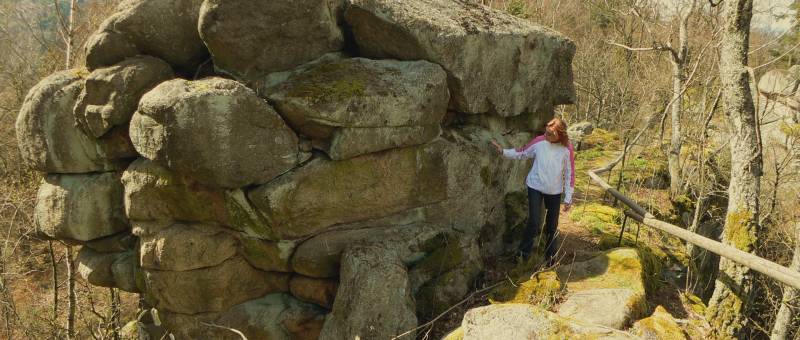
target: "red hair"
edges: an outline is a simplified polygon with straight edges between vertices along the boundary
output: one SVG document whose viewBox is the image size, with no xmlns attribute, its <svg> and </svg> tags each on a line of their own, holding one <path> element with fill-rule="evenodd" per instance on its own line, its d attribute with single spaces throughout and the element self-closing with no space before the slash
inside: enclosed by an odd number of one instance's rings
<svg viewBox="0 0 800 340">
<path fill-rule="evenodd" d="M 557 142 L 561 144 L 566 147 L 570 146 L 569 145 L 569 137 L 567 133 L 567 126 L 565 122 L 560 118 L 556 117 L 549 121 L 546 125 L 545 129 L 553 129 L 557 134 L 558 138 Z"/>
</svg>

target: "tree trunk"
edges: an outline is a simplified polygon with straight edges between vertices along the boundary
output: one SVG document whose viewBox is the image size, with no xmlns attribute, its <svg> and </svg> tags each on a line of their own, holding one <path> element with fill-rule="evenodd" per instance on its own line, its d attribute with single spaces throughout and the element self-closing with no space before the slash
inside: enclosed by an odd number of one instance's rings
<svg viewBox="0 0 800 340">
<path fill-rule="evenodd" d="M 75 320 L 76 306 L 75 283 L 75 276 L 73 258 L 73 251 L 72 246 L 66 246 L 66 254 L 68 289 L 68 304 L 67 329 L 68 339 L 74 339 L 75 335 Z"/>
<path fill-rule="evenodd" d="M 795 317 L 797 304 L 795 300 L 798 298 L 798 291 L 789 287 L 785 287 L 780 308 L 776 316 L 776 319 L 771 332 L 770 340 L 783 340 L 787 339 L 790 330 L 791 322 Z M 795 223 L 795 239 L 794 254 L 789 268 L 793 270 L 800 271 L 800 222 Z"/>
<path fill-rule="evenodd" d="M 120 299 L 119 292 L 114 288 L 109 288 L 111 303 L 111 316 L 112 340 L 120 340 L 120 332 L 119 334 L 120 326 Z"/>
<path fill-rule="evenodd" d="M 672 63 L 673 68 L 672 72 L 673 94 L 671 112 L 671 135 L 669 152 L 668 157 L 668 168 L 670 176 L 670 193 L 672 197 L 676 197 L 680 193 L 682 186 L 682 178 L 680 160 L 680 155 L 682 146 L 681 117 L 683 109 L 683 98 L 686 79 L 686 67 L 688 56 L 688 21 L 693 12 L 696 5 L 696 0 L 694 0 L 689 8 L 680 17 L 678 49 L 671 51 Z"/>
<path fill-rule="evenodd" d="M 58 264 L 56 259 L 55 252 L 52 241 L 48 241 L 48 245 L 49 253 L 52 265 L 52 273 L 53 295 L 53 302 L 52 309 L 53 317 L 52 315 L 54 325 L 57 324 L 58 316 L 59 289 L 58 284 L 58 275 L 57 266 Z"/>
<path fill-rule="evenodd" d="M 719 69 L 722 88 L 722 104 L 728 115 L 730 128 L 731 173 L 728 191 L 728 202 L 727 213 L 721 240 L 746 252 L 752 252 L 758 236 L 759 196 L 762 166 L 756 115 L 747 71 L 750 23 L 752 16 L 752 0 L 730 0 L 722 3 L 723 9 L 723 31 L 720 44 L 720 56 Z M 707 310 L 707 317 L 716 338 L 742 337 L 741 331 L 746 318 L 748 301 L 753 285 L 753 273 L 748 269 L 724 258 L 720 260 L 719 272 L 714 291 Z"/>
</svg>

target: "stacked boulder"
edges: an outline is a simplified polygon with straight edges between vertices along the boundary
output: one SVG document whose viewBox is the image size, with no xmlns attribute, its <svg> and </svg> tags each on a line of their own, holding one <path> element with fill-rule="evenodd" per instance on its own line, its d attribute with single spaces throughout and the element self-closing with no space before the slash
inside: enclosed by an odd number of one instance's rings
<svg viewBox="0 0 800 340">
<path fill-rule="evenodd" d="M 406 331 L 467 295 L 485 257 L 502 252 L 509 198 L 521 195 L 527 163 L 501 160 L 487 144 L 494 137 L 509 145 L 523 145 L 553 113 L 553 106 L 573 101 L 571 63 L 576 47 L 567 38 L 504 13 L 461 0 L 242 1 L 200 0 L 125 0 L 86 44 L 87 68 L 61 72 L 44 79 L 28 94 L 17 123 L 18 142 L 26 163 L 46 174 L 37 197 L 36 225 L 44 236 L 83 246 L 77 258 L 80 273 L 92 284 L 141 293 L 147 306 L 158 311 L 160 326 L 180 338 L 239 338 L 233 328 L 252 338 L 303 339 L 388 338 Z"/>
</svg>

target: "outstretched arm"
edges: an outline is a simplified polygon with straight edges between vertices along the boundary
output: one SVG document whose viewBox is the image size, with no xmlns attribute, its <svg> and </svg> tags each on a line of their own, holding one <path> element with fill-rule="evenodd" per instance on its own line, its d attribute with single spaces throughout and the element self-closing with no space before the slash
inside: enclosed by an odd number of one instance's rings
<svg viewBox="0 0 800 340">
<path fill-rule="evenodd" d="M 504 158 L 513 159 L 517 159 L 534 158 L 535 154 L 533 147 L 520 151 L 512 148 L 510 149 L 505 149 L 495 140 L 490 141 L 494 146 L 498 153 L 502 154 Z"/>
</svg>

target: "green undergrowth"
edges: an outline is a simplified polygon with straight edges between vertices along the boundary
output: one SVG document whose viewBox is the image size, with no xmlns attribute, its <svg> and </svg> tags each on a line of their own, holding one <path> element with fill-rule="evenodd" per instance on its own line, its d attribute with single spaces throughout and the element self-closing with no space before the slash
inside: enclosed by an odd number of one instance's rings
<svg viewBox="0 0 800 340">
<path fill-rule="evenodd" d="M 585 203 L 576 205 L 570 213 L 570 219 L 574 222 L 588 229 L 592 234 L 597 235 L 618 231 L 621 226 L 621 214 L 620 210 L 613 207 L 598 203 Z"/>
</svg>

